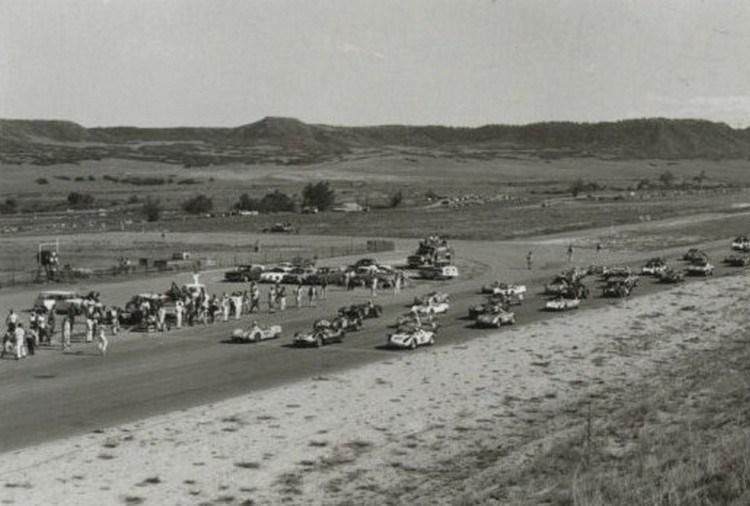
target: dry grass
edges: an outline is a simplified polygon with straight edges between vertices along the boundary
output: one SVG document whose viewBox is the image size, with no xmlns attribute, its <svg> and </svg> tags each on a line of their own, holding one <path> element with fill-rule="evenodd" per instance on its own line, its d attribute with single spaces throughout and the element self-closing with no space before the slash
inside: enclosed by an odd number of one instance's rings
<svg viewBox="0 0 750 506">
<path fill-rule="evenodd" d="M 530 439 L 528 446 L 539 443 L 548 444 L 527 466 L 498 476 L 491 473 L 456 502 L 461 505 L 498 504 L 573 506 L 676 506 L 741 505 L 750 504 L 750 373 L 750 347 L 736 342 L 697 357 L 689 357 L 673 367 L 663 369 L 635 387 L 609 386 L 606 395 L 597 395 L 591 406 L 585 401 L 555 417 L 544 429 L 549 436 L 547 442 Z M 495 451 L 494 462 L 499 463 L 504 456 L 503 452 Z"/>
</svg>

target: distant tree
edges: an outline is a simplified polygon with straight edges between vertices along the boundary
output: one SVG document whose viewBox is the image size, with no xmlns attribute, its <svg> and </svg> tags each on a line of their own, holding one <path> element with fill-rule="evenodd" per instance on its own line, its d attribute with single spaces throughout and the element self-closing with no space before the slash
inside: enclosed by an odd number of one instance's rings
<svg viewBox="0 0 750 506">
<path fill-rule="evenodd" d="M 71 192 L 67 197 L 68 204 L 75 209 L 83 209 L 93 207 L 95 200 L 92 195 L 83 193 L 75 192 Z"/>
<path fill-rule="evenodd" d="M 582 178 L 579 178 L 570 185 L 569 190 L 573 197 L 577 197 L 580 193 L 584 191 L 586 184 Z"/>
<path fill-rule="evenodd" d="M 295 210 L 295 203 L 288 195 L 277 190 L 272 193 L 268 193 L 262 198 L 259 205 L 260 211 L 265 212 L 290 212 Z"/>
<path fill-rule="evenodd" d="M 401 190 L 399 190 L 391 196 L 390 202 L 390 206 L 391 208 L 395 208 L 399 206 L 402 202 L 403 200 L 403 194 Z"/>
<path fill-rule="evenodd" d="M 317 207 L 319 210 L 324 211 L 332 207 L 335 201 L 335 192 L 330 186 L 328 180 L 316 183 L 310 183 L 305 186 L 302 193 L 303 206 Z"/>
<path fill-rule="evenodd" d="M 694 176 L 693 179 L 696 183 L 702 184 L 707 178 L 707 176 L 705 170 L 702 170 L 699 175 Z"/>
<path fill-rule="evenodd" d="M 211 212 L 213 208 L 213 200 L 204 194 L 199 194 L 181 203 L 181 206 L 184 211 L 191 214 L 205 214 Z"/>
<path fill-rule="evenodd" d="M 35 180 L 36 183 L 41 185 L 45 185 L 49 183 L 49 182 L 46 178 L 40 177 Z"/>
<path fill-rule="evenodd" d="M 96 177 L 92 175 L 89 175 L 88 178 L 89 181 L 95 181 L 96 179 Z"/>
<path fill-rule="evenodd" d="M 644 178 L 640 180 L 639 180 L 636 187 L 638 190 L 647 189 L 651 186 L 651 182 L 648 178 Z"/>
<path fill-rule="evenodd" d="M 674 183 L 675 179 L 675 178 L 674 174 L 670 171 L 669 170 L 665 170 L 659 177 L 659 181 L 664 184 L 664 185 L 669 187 L 670 186 Z"/>
<path fill-rule="evenodd" d="M 0 214 L 15 214 L 18 210 L 18 205 L 17 201 L 13 198 L 9 197 L 2 203 L 0 203 Z"/>
<path fill-rule="evenodd" d="M 244 211 L 260 211 L 260 201 L 251 197 L 246 193 L 241 195 L 238 201 L 233 205 L 234 209 Z"/>
<path fill-rule="evenodd" d="M 140 197 L 136 194 L 134 194 L 129 197 L 127 202 L 130 204 L 134 204 L 140 202 Z"/>
<path fill-rule="evenodd" d="M 148 222 L 155 222 L 159 220 L 161 216 L 163 210 L 160 202 L 157 198 L 147 197 L 143 204 L 141 208 L 141 212 Z"/>
</svg>

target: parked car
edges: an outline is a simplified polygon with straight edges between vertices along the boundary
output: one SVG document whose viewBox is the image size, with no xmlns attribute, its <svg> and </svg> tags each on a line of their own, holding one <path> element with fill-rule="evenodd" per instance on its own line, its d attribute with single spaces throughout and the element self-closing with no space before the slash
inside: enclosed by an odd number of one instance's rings
<svg viewBox="0 0 750 506">
<path fill-rule="evenodd" d="M 452 265 L 444 265 L 440 266 L 429 266 L 420 268 L 420 274 L 423 279 L 440 280 L 446 280 L 453 279 L 459 276 L 459 272 L 456 266 Z"/>
<path fill-rule="evenodd" d="M 279 222 L 267 227 L 262 230 L 265 233 L 293 233 L 297 230 L 289 223 L 283 223 Z"/>
<path fill-rule="evenodd" d="M 683 260 L 686 261 L 691 262 L 699 260 L 708 260 L 708 255 L 703 251 L 696 248 L 690 248 L 683 256 Z"/>
<path fill-rule="evenodd" d="M 225 281 L 230 282 L 246 282 L 259 280 L 260 276 L 264 269 L 264 266 L 257 264 L 248 264 L 246 265 L 239 265 L 234 269 L 226 272 L 224 276 Z"/>
<path fill-rule="evenodd" d="M 683 273 L 673 269 L 667 269 L 658 275 L 659 282 L 664 283 L 670 284 L 674 284 L 683 282 L 685 277 Z"/>
<path fill-rule="evenodd" d="M 735 267 L 744 267 L 750 265 L 750 257 L 738 255 L 730 255 L 723 260 L 724 263 L 730 266 Z"/>
<path fill-rule="evenodd" d="M 43 309 L 46 311 L 54 311 L 59 314 L 64 314 L 69 313 L 71 306 L 76 314 L 81 314 L 83 309 L 83 299 L 78 293 L 73 291 L 53 290 L 40 292 L 33 306 L 33 310 Z"/>
<path fill-rule="evenodd" d="M 282 267 L 277 266 L 261 273 L 259 277 L 259 283 L 281 283 L 282 281 L 289 271 Z"/>
<path fill-rule="evenodd" d="M 686 274 L 693 276 L 706 276 L 713 275 L 714 271 L 714 266 L 709 262 L 705 259 L 701 259 L 692 262 L 691 264 L 686 267 Z"/>
<path fill-rule="evenodd" d="M 750 239 L 744 235 L 740 235 L 733 240 L 731 247 L 733 250 L 742 251 L 750 251 Z"/>
<path fill-rule="evenodd" d="M 480 291 L 482 294 L 499 295 L 513 295 L 518 296 L 522 299 L 527 290 L 526 286 L 521 284 L 508 284 L 496 281 L 488 285 L 482 285 Z"/>
<path fill-rule="evenodd" d="M 324 284 L 331 285 L 343 285 L 345 277 L 344 270 L 339 267 L 318 267 L 315 271 L 305 278 L 304 283 L 318 285 Z"/>
</svg>

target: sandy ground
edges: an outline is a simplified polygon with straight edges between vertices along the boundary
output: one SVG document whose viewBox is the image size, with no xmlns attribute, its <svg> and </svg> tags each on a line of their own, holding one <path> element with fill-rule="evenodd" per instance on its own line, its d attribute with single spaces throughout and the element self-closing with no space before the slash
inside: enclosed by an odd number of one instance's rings
<svg viewBox="0 0 750 506">
<path fill-rule="evenodd" d="M 561 318 L 508 330 L 461 345 L 395 354 L 391 360 L 328 376 L 321 376 L 254 394 L 0 455 L 1 504 L 414 504 L 451 504 L 471 491 L 472 479 L 482 474 L 476 458 L 486 448 L 508 447 L 508 466 L 519 465 L 534 455 L 534 446 L 520 444 L 536 422 L 551 416 L 569 403 L 603 385 L 625 384 L 682 353 L 698 353 L 746 326 L 749 291 L 743 275 L 696 283 L 626 301 L 608 308 L 568 314 Z"/>
</svg>

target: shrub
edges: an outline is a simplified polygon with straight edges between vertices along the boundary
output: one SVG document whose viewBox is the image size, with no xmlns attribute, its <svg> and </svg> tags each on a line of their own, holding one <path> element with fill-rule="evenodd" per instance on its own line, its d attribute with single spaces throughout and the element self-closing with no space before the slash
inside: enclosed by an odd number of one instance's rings
<svg viewBox="0 0 750 506">
<path fill-rule="evenodd" d="M 71 180 L 70 176 L 62 175 L 58 175 L 60 176 L 55 176 L 55 178 L 60 180 L 69 181 Z"/>
<path fill-rule="evenodd" d="M 395 208 L 399 206 L 402 202 L 403 200 L 403 194 L 401 190 L 398 190 L 396 193 L 391 196 L 390 202 L 390 206 L 391 208 Z"/>
<path fill-rule="evenodd" d="M 78 182 L 82 182 L 86 180 L 85 179 L 83 176 L 77 176 L 73 179 Z"/>
<path fill-rule="evenodd" d="M 88 178 L 89 181 L 94 181 L 96 180 L 95 176 L 91 175 L 89 175 Z"/>
<path fill-rule="evenodd" d="M 4 203 L 0 203 L 0 214 L 15 214 L 18 210 L 18 205 L 17 201 L 13 198 L 7 198 Z"/>
<path fill-rule="evenodd" d="M 296 206 L 293 200 L 288 195 L 277 190 L 272 193 L 266 194 L 261 200 L 259 205 L 261 212 L 277 212 L 294 211 Z"/>
<path fill-rule="evenodd" d="M 246 193 L 241 195 L 237 203 L 234 204 L 234 209 L 244 211 L 261 211 L 260 201 L 251 197 Z"/>
<path fill-rule="evenodd" d="M 331 208 L 335 201 L 335 192 L 330 186 L 329 182 L 323 181 L 324 182 L 310 183 L 305 186 L 302 193 L 303 201 L 302 205 L 306 207 L 317 207 L 321 212 Z"/>
<path fill-rule="evenodd" d="M 213 200 L 204 194 L 199 194 L 183 202 L 181 206 L 184 211 L 193 214 L 202 214 L 209 213 L 213 208 Z"/>
<path fill-rule="evenodd" d="M 40 177 L 35 180 L 36 183 L 41 185 L 45 185 L 49 183 L 49 182 L 46 178 Z"/>
<path fill-rule="evenodd" d="M 69 204 L 72 208 L 81 209 L 88 208 L 93 206 L 95 200 L 93 195 L 76 192 L 72 192 L 68 195 L 67 200 Z"/>
<path fill-rule="evenodd" d="M 140 202 L 140 197 L 137 195 L 135 194 L 130 196 L 127 202 L 131 204 L 134 204 Z"/>
<path fill-rule="evenodd" d="M 160 219 L 162 211 L 162 207 L 159 200 L 151 197 L 147 197 L 141 209 L 141 213 L 146 217 L 147 221 L 152 222 L 158 221 Z"/>
<path fill-rule="evenodd" d="M 659 181 L 668 187 L 672 185 L 674 182 L 675 178 L 674 174 L 670 171 L 666 169 L 659 177 Z"/>
</svg>

